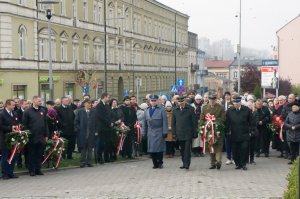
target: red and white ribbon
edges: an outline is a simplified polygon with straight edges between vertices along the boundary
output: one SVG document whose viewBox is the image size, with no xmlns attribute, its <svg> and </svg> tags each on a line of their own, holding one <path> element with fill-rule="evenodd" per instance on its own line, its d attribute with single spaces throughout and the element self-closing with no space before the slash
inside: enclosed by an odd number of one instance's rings
<svg viewBox="0 0 300 199">
<path fill-rule="evenodd" d="M 117 154 L 118 156 L 121 150 L 122 152 L 124 142 L 126 137 L 126 136 L 122 131 L 121 135 L 117 150 Z"/>
<path fill-rule="evenodd" d="M 137 144 L 140 144 L 142 140 L 141 130 L 141 126 L 139 122 L 136 122 L 134 126 L 134 127 L 136 130 L 137 140 Z"/>
<path fill-rule="evenodd" d="M 9 157 L 7 161 L 8 161 L 8 164 L 11 164 L 12 161 L 16 152 L 20 145 L 20 144 L 18 141 L 11 150 L 10 156 Z M 19 124 L 16 128 L 16 131 L 19 131 L 15 133 L 20 134 L 21 133 L 21 129 Z"/>
<path fill-rule="evenodd" d="M 203 140 L 202 146 L 203 154 L 205 154 L 205 146 L 206 142 L 208 142 L 210 147 L 210 153 L 214 153 L 214 150 L 213 145 L 215 141 L 214 130 L 213 124 L 214 125 L 213 121 L 216 119 L 214 115 L 212 115 L 209 113 L 205 116 L 206 122 L 206 123 L 204 127 L 204 132 L 202 138 L 202 142 Z M 209 124 L 210 126 L 209 138 L 207 140 L 206 133 L 207 133 L 206 129 L 208 126 Z"/>
</svg>

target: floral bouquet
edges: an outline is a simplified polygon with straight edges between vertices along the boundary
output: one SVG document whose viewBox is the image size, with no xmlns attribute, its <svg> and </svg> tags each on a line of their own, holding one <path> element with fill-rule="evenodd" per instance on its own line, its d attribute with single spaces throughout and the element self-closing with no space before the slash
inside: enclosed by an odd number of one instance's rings
<svg viewBox="0 0 300 199">
<path fill-rule="evenodd" d="M 282 132 L 284 124 L 284 120 L 282 116 L 276 115 L 275 116 L 274 114 L 273 119 L 271 124 L 268 124 L 268 128 L 272 131 L 273 135 L 278 135 L 280 140 L 283 142 L 284 141 L 283 138 L 283 134 Z"/>
<path fill-rule="evenodd" d="M 65 149 L 67 144 L 67 140 L 64 138 L 59 137 L 59 133 L 56 131 L 55 131 L 53 136 L 52 139 L 47 140 L 44 153 L 44 159 L 42 163 L 43 164 L 48 160 L 56 161 L 55 162 L 54 168 L 58 168 L 59 164 L 60 163 L 62 154 Z"/>
<path fill-rule="evenodd" d="M 129 131 L 130 131 L 130 128 L 127 126 L 122 122 L 113 127 L 114 129 L 117 133 L 118 134 L 126 133 L 125 134 Z"/>
<path fill-rule="evenodd" d="M 29 140 L 29 136 L 30 132 L 27 130 L 19 130 L 21 129 L 19 125 L 15 127 L 16 131 L 15 132 L 11 132 L 6 134 L 5 139 L 5 144 L 7 148 L 11 151 L 9 159 L 7 160 L 10 165 L 12 161 L 15 154 L 15 153 L 19 153 L 28 142 Z"/>
<path fill-rule="evenodd" d="M 124 142 L 126 138 L 126 134 L 129 130 L 130 132 L 130 128 L 127 126 L 122 122 L 120 123 L 116 126 L 113 128 L 117 131 L 116 132 L 119 136 L 119 143 L 117 149 L 117 156 L 121 150 L 122 152 Z"/>
<path fill-rule="evenodd" d="M 199 131 L 202 139 L 202 145 L 203 153 L 205 153 L 206 147 L 207 144 L 210 150 L 210 153 L 214 153 L 214 147 L 218 142 L 220 137 L 222 137 L 225 127 L 223 124 L 216 124 L 215 120 L 215 116 L 208 113 L 205 118 L 205 121 L 200 123 Z"/>
</svg>

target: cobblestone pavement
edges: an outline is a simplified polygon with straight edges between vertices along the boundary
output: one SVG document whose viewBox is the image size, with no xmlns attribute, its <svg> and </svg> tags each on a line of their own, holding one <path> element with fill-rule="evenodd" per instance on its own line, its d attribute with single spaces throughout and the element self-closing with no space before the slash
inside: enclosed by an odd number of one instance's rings
<svg viewBox="0 0 300 199">
<path fill-rule="evenodd" d="M 80 168 L 48 172 L 43 176 L 39 176 L 31 177 L 26 175 L 22 176 L 18 179 L 13 179 L 6 181 L 0 179 L 0 198 L 39 198 L 43 199 L 56 198 L 99 198 L 103 199 L 126 198 L 151 199 L 158 198 L 173 199 L 178 198 L 187 199 L 198 198 L 202 199 L 219 198 L 281 198 L 286 187 L 286 177 L 289 171 L 289 166 L 286 160 L 275 157 L 279 154 L 273 152 L 270 158 L 261 157 L 256 159 L 257 165 L 248 165 L 248 171 L 236 170 L 234 165 L 227 165 L 223 164 L 221 170 L 209 170 L 209 154 L 202 158 L 196 157 L 192 158 L 192 163 L 189 171 L 179 169 L 181 162 L 179 157 L 168 159 L 164 159 L 164 169 L 152 169 L 152 165 L 151 160 L 145 157 L 140 161 L 99 165 L 92 168 Z M 223 158 L 225 162 L 225 153 Z"/>
</svg>

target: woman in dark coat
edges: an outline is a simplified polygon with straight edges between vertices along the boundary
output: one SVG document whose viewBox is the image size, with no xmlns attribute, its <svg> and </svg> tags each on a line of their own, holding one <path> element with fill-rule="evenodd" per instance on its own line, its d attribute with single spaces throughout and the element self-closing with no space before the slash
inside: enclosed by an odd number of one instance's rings
<svg viewBox="0 0 300 199">
<path fill-rule="evenodd" d="M 60 123 L 58 119 L 57 118 L 57 111 L 55 109 L 51 108 L 49 108 L 47 112 L 47 120 L 48 124 L 49 134 L 48 138 L 51 139 L 53 136 L 55 131 L 57 131 L 57 133 L 60 129 Z"/>
<path fill-rule="evenodd" d="M 124 117 L 123 112 L 118 106 L 118 103 L 116 99 L 112 99 L 109 104 L 109 106 L 111 107 L 112 123 L 113 121 L 114 125 L 117 125 L 124 121 Z M 117 160 L 117 154 L 116 156 L 118 143 L 119 139 L 116 130 L 113 130 L 111 138 L 112 146 L 112 150 L 110 156 L 110 161 L 113 161 Z"/>
<path fill-rule="evenodd" d="M 290 147 L 291 153 L 291 160 L 288 164 L 292 164 L 299 154 L 300 133 L 300 103 L 298 102 L 294 102 L 292 105 L 292 112 L 289 113 L 285 121 L 284 126 L 287 130 L 287 141 Z"/>
</svg>

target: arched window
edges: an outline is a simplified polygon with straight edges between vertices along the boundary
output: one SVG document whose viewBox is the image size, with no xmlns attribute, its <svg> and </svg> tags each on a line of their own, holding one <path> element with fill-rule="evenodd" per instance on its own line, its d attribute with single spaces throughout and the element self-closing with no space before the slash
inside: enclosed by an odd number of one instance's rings
<svg viewBox="0 0 300 199">
<path fill-rule="evenodd" d="M 25 57 L 26 48 L 27 32 L 26 28 L 24 27 L 26 26 L 21 25 L 19 29 L 19 46 L 20 54 L 20 58 L 25 58 L 26 56 Z"/>
</svg>

